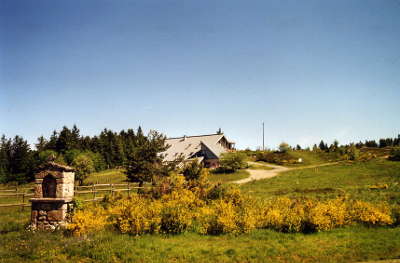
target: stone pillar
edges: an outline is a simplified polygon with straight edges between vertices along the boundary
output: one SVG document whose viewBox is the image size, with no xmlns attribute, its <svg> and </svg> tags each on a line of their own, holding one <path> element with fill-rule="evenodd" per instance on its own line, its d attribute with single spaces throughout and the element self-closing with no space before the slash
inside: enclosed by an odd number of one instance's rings
<svg viewBox="0 0 400 263">
<path fill-rule="evenodd" d="M 35 176 L 35 196 L 29 200 L 32 204 L 31 221 L 31 229 L 46 230 L 54 230 L 60 227 L 64 227 L 68 220 L 68 215 L 72 208 L 72 202 L 74 194 L 74 175 L 73 168 L 52 162 L 48 162 L 40 168 L 38 173 Z"/>
</svg>

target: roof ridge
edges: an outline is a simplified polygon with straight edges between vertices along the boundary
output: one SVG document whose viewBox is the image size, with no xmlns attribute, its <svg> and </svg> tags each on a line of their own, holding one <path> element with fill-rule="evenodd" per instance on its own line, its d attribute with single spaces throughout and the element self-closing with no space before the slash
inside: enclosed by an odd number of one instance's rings
<svg viewBox="0 0 400 263">
<path fill-rule="evenodd" d="M 224 135 L 224 133 L 219 133 L 221 134 L 215 133 L 213 134 L 197 135 L 189 136 L 173 137 L 167 138 L 167 140 L 170 139 L 180 139 L 185 137 L 187 138 L 200 137 L 211 136 L 220 135 Z"/>
</svg>

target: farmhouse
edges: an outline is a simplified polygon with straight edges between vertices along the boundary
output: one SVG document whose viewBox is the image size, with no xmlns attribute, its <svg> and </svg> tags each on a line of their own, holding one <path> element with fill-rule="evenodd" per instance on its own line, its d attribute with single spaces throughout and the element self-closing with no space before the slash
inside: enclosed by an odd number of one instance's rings
<svg viewBox="0 0 400 263">
<path fill-rule="evenodd" d="M 219 166 L 219 159 L 222 153 L 228 152 L 234 150 L 234 142 L 228 140 L 223 133 L 219 133 L 215 134 L 192 136 L 185 136 L 177 138 L 170 138 L 165 141 L 170 147 L 163 153 L 164 157 L 164 161 L 169 162 L 174 160 L 180 157 L 185 161 L 195 160 L 197 158 L 198 161 L 203 163 L 205 167 L 211 168 L 215 168 Z"/>
</svg>

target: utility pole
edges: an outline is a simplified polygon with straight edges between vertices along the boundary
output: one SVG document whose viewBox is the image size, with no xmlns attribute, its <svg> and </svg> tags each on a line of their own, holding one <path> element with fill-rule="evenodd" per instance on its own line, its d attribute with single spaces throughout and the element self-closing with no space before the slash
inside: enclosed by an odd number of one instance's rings
<svg viewBox="0 0 400 263">
<path fill-rule="evenodd" d="M 263 148 L 262 146 L 263 152 L 265 150 L 264 139 L 264 122 L 262 122 L 263 134 Z"/>
</svg>

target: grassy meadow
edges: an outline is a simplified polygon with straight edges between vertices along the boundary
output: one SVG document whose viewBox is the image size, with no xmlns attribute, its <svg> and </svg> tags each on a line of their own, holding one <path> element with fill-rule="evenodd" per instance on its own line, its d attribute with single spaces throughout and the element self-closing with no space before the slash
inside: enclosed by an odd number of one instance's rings
<svg viewBox="0 0 400 263">
<path fill-rule="evenodd" d="M 213 183 L 219 183 L 217 182 L 223 183 L 227 183 L 238 180 L 244 179 L 248 177 L 249 177 L 249 173 L 245 170 L 237 170 L 236 172 L 230 173 L 211 172 L 209 177 L 209 181 Z"/>
<path fill-rule="evenodd" d="M 98 233 L 87 238 L 79 238 L 66 236 L 61 233 L 26 233 L 19 229 L 10 229 L 9 232 L 3 233 L 0 242 L 0 262 L 134 262 L 350 262 L 396 258 L 400 257 L 400 248 L 399 244 L 400 234 L 400 228 L 368 228 L 360 226 L 310 234 L 288 234 L 267 230 L 257 230 L 248 234 L 208 236 L 191 233 L 186 233 L 178 235 L 146 235 L 138 237 L 106 231 Z"/>
<path fill-rule="evenodd" d="M 241 186 L 242 191 L 254 196 L 265 198 L 270 198 L 276 196 L 283 196 L 296 197 L 300 196 L 317 197 L 323 199 L 334 198 L 340 195 L 345 195 L 351 198 L 367 201 L 377 201 L 400 202 L 400 162 L 394 162 L 383 159 L 375 159 L 367 162 L 348 162 L 327 166 L 304 169 L 292 170 L 281 174 L 267 180 L 254 181 Z"/>
<path fill-rule="evenodd" d="M 84 180 L 84 184 L 90 185 L 93 184 L 100 184 L 121 183 L 127 183 L 126 178 L 126 176 L 123 169 L 109 169 L 107 170 L 91 174 Z"/>
<path fill-rule="evenodd" d="M 112 230 L 105 230 L 86 237 L 74 237 L 61 232 L 49 233 L 34 233 L 24 230 L 29 220 L 29 208 L 0 208 L 0 262 L 356 262 L 377 261 L 383 259 L 400 259 L 400 227 L 368 227 L 357 225 L 308 234 L 300 233 L 284 233 L 263 229 L 258 229 L 246 234 L 204 235 L 189 232 L 175 235 L 166 235 L 160 234 L 137 236 L 119 233 Z M 368 201 L 386 201 L 390 203 L 400 203 L 400 162 L 392 162 L 381 158 L 365 162 L 347 162 L 316 168 L 294 169 L 272 178 L 248 183 L 240 186 L 242 192 L 260 198 L 272 198 L 277 196 L 298 197 L 315 197 L 323 200 L 345 195 L 352 198 Z M 85 183 L 123 183 L 125 179 L 120 170 L 111 170 L 91 175 Z M 232 174 L 211 173 L 210 180 L 214 182 L 228 182 L 248 177 L 248 171 L 242 170 Z M 308 164 L 315 164 L 316 159 Z"/>
</svg>

